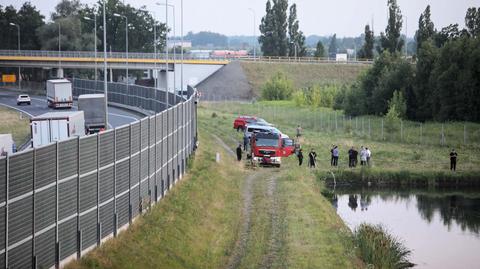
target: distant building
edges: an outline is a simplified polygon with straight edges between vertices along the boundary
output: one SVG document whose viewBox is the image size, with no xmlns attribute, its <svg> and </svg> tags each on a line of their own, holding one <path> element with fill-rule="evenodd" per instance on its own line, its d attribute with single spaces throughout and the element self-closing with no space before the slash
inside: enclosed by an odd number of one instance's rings
<svg viewBox="0 0 480 269">
<path fill-rule="evenodd" d="M 240 50 L 236 51 L 230 50 L 216 50 L 212 52 L 212 56 L 214 57 L 233 58 L 244 57 L 248 56 L 248 51 L 246 50 Z"/>
<path fill-rule="evenodd" d="M 168 48 L 171 49 L 174 47 L 181 47 L 182 45 L 183 44 L 183 48 L 188 49 L 192 48 L 192 42 L 190 41 L 186 41 L 184 40 L 182 44 L 182 41 L 180 40 L 169 40 L 168 43 Z"/>
</svg>

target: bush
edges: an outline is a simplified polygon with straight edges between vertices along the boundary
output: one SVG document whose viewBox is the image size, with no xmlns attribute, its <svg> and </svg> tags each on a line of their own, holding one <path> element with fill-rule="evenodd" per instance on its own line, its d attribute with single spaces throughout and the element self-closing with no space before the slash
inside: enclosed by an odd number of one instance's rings
<svg viewBox="0 0 480 269">
<path fill-rule="evenodd" d="M 411 252 L 399 240 L 388 233 L 382 226 L 378 225 L 361 224 L 354 232 L 354 237 L 355 243 L 358 248 L 360 258 L 368 265 L 373 265 L 374 268 L 409 268 L 415 265 L 408 260 Z"/>
<path fill-rule="evenodd" d="M 278 72 L 268 81 L 265 84 L 262 88 L 262 98 L 265 100 L 285 100 L 289 99 L 292 95 L 293 91 L 293 82 L 287 78 L 285 74 Z"/>
<path fill-rule="evenodd" d="M 307 103 L 305 95 L 303 91 L 297 91 L 293 93 L 292 98 L 295 105 L 299 107 L 303 107 L 303 106 L 307 105 Z"/>
<path fill-rule="evenodd" d="M 385 124 L 385 128 L 388 133 L 392 133 L 397 131 L 399 130 L 399 126 L 401 122 L 400 115 L 395 104 L 391 104 L 387 114 L 384 116 Z"/>
</svg>

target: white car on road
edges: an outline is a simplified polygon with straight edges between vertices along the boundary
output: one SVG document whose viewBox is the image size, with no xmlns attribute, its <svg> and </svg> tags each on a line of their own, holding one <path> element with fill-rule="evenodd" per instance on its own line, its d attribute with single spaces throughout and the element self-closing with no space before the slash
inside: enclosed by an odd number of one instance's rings
<svg viewBox="0 0 480 269">
<path fill-rule="evenodd" d="M 17 97 L 17 105 L 22 105 L 20 104 L 26 103 L 28 105 L 32 104 L 31 103 L 31 98 L 28 96 L 30 95 L 22 94 Z"/>
</svg>

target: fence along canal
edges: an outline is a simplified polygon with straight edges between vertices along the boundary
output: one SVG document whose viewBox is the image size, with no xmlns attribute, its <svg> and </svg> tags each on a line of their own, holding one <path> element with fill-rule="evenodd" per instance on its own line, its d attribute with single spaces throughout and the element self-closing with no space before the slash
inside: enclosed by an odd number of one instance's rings
<svg viewBox="0 0 480 269">
<path fill-rule="evenodd" d="M 188 158 L 193 152 L 196 141 L 196 93 L 189 89 L 187 99 L 182 102 L 181 97 L 165 91 L 141 86 L 110 83 L 109 88 L 109 101 L 125 105 L 138 107 L 157 113 L 139 121 L 98 134 L 62 141 L 42 147 L 28 150 L 0 159 L 0 268 L 48 268 L 61 265 L 84 254 L 108 238 L 117 235 L 118 231 L 127 227 L 147 207 L 160 200 L 185 172 Z M 74 94 L 103 93 L 103 82 L 74 79 Z"/>
</svg>

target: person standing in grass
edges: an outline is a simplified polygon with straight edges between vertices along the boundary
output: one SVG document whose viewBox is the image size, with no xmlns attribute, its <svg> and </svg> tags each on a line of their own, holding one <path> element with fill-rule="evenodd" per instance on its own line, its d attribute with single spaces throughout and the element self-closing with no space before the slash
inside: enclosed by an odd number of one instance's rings
<svg viewBox="0 0 480 269">
<path fill-rule="evenodd" d="M 317 155 L 315 151 L 313 150 L 315 149 L 311 149 L 310 153 L 309 154 L 309 167 L 311 168 L 315 168 L 316 166 L 316 157 Z"/>
<path fill-rule="evenodd" d="M 302 149 L 299 149 L 297 154 L 299 165 L 300 166 L 302 165 L 303 161 L 303 156 Z"/>
<path fill-rule="evenodd" d="M 333 166 L 336 167 L 338 166 L 339 151 L 338 146 L 335 146 L 332 153 L 333 157 Z"/>
<path fill-rule="evenodd" d="M 452 149 L 451 153 L 450 151 L 450 170 L 455 171 L 456 171 L 457 155 L 458 157 L 457 151 L 456 153 L 455 149 Z"/>
<path fill-rule="evenodd" d="M 359 154 L 357 150 L 354 148 L 353 149 L 353 168 L 354 166 L 355 168 L 358 163 L 358 154 Z"/>
<path fill-rule="evenodd" d="M 236 150 L 237 158 L 238 161 L 241 161 L 242 157 L 242 145 L 240 142 Z"/>
<path fill-rule="evenodd" d="M 349 149 L 348 154 L 348 160 L 349 168 L 352 168 L 353 166 L 353 152 L 354 150 L 353 146 Z"/>
<path fill-rule="evenodd" d="M 244 151 L 247 151 L 248 143 L 249 145 L 249 140 L 245 132 L 244 134 L 243 141 Z"/>
<path fill-rule="evenodd" d="M 367 154 L 365 148 L 363 146 L 361 147 L 360 156 L 361 166 L 365 166 L 367 161 Z"/>
<path fill-rule="evenodd" d="M 332 147 L 330 151 L 331 155 L 331 162 L 330 163 L 332 167 L 334 162 L 334 157 L 333 153 L 335 146 L 336 145 L 332 145 Z"/>
<path fill-rule="evenodd" d="M 296 129 L 296 138 L 299 139 L 301 137 L 302 133 L 302 129 L 300 125 L 298 125 Z"/>
<path fill-rule="evenodd" d="M 370 166 L 371 152 L 368 147 L 367 149 L 366 147 L 365 152 L 366 150 L 366 163 L 369 167 Z"/>
</svg>

